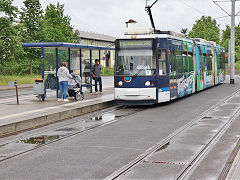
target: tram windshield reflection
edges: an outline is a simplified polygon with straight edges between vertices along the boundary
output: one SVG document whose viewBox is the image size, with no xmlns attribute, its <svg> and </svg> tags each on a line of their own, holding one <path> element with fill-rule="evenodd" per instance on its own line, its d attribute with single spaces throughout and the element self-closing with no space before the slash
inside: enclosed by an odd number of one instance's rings
<svg viewBox="0 0 240 180">
<path fill-rule="evenodd" d="M 156 62 L 153 57 L 153 50 L 151 49 L 126 49 L 122 50 L 119 50 L 117 53 L 116 72 L 116 75 L 121 75 L 140 76 L 152 76 L 155 74 L 156 70 Z"/>
</svg>

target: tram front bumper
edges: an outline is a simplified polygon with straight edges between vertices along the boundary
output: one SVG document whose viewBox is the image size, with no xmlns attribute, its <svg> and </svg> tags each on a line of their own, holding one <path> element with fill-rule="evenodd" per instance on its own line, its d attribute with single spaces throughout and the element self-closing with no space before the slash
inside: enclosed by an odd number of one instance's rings
<svg viewBox="0 0 240 180">
<path fill-rule="evenodd" d="M 157 100 L 156 99 L 156 88 L 115 88 L 114 97 L 115 100 L 135 101 Z"/>
</svg>

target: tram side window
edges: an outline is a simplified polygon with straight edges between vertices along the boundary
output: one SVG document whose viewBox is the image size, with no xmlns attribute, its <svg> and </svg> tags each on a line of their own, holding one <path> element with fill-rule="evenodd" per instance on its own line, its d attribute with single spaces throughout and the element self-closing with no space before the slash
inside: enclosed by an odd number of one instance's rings
<svg viewBox="0 0 240 180">
<path fill-rule="evenodd" d="M 190 72 L 194 71 L 193 64 L 193 58 L 192 53 L 190 53 L 188 54 L 189 62 L 189 72 Z"/>
<path fill-rule="evenodd" d="M 188 59 L 187 54 L 185 51 L 183 54 L 182 52 L 183 64 L 184 68 L 184 72 L 188 72 Z"/>
<path fill-rule="evenodd" d="M 173 50 L 170 51 L 169 49 L 170 55 L 169 57 L 170 61 L 170 72 L 172 72 L 176 71 L 175 58 L 175 51 Z"/>
<path fill-rule="evenodd" d="M 206 60 L 207 58 L 207 68 L 208 74 L 211 74 L 212 70 L 212 60 L 211 55 L 209 56 L 207 56 Z"/>
<path fill-rule="evenodd" d="M 225 64 L 224 54 L 225 53 L 221 52 L 220 57 L 220 68 L 223 69 L 224 69 L 224 62 Z"/>
<path fill-rule="evenodd" d="M 158 54 L 159 68 L 159 75 L 166 75 L 167 74 L 166 69 L 166 50 L 164 49 L 160 49 L 158 50 Z"/>
<path fill-rule="evenodd" d="M 207 71 L 207 60 L 205 52 L 203 55 L 203 71 Z"/>
<path fill-rule="evenodd" d="M 176 54 L 177 68 L 177 72 L 179 73 L 183 73 L 183 68 L 182 55 L 180 51 L 177 51 Z"/>
<path fill-rule="evenodd" d="M 217 68 L 220 69 L 221 68 L 220 64 L 221 66 L 220 62 L 221 63 L 220 57 L 222 56 L 219 54 L 217 54 Z"/>
</svg>

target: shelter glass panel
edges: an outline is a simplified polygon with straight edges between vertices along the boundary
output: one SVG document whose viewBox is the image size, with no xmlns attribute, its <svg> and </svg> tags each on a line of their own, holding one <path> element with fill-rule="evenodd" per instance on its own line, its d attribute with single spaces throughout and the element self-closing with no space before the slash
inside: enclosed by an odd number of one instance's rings
<svg viewBox="0 0 240 180">
<path fill-rule="evenodd" d="M 45 72 L 46 74 L 49 70 L 50 71 L 53 73 L 57 72 L 56 71 L 56 50 L 54 49 L 50 49 L 44 48 L 44 69 L 47 72 Z"/>
<path fill-rule="evenodd" d="M 60 49 L 59 47 L 58 52 L 58 66 L 60 67 L 62 62 L 67 62 L 68 64 L 68 58 L 69 60 L 68 53 L 68 49 L 64 48 L 66 49 Z"/>
<path fill-rule="evenodd" d="M 56 89 L 56 57 L 56 49 L 54 48 L 55 49 L 44 48 L 44 72 L 45 76 L 44 76 L 45 81 L 46 89 L 50 89 L 52 90 Z"/>
<path fill-rule="evenodd" d="M 92 65 L 96 64 L 95 63 L 95 59 L 99 59 L 99 50 L 92 50 Z"/>
<path fill-rule="evenodd" d="M 70 70 L 71 70 L 75 72 L 79 75 L 80 75 L 80 51 L 78 50 L 71 50 L 70 55 Z"/>
<path fill-rule="evenodd" d="M 90 84 L 90 73 L 91 69 L 90 62 L 90 49 L 83 49 L 81 50 L 82 54 L 81 53 L 82 61 L 82 78 L 83 76 L 82 81 L 83 83 Z"/>
<path fill-rule="evenodd" d="M 100 52 L 101 62 L 101 64 L 104 68 L 106 65 L 106 59 L 105 52 L 106 51 L 102 50 Z"/>
</svg>

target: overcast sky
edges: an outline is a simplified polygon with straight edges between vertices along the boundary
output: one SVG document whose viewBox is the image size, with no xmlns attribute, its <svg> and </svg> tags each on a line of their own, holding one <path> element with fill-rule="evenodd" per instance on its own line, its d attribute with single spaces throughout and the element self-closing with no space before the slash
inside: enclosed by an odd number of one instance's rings
<svg viewBox="0 0 240 180">
<path fill-rule="evenodd" d="M 132 18 L 139 23 L 129 26 L 144 27 L 151 27 L 149 16 L 145 10 L 146 0 L 50 0 L 39 0 L 44 10 L 49 3 L 56 4 L 58 2 L 64 4 L 65 14 L 70 16 L 72 25 L 80 30 L 102 33 L 107 35 L 120 36 L 123 34 L 125 27 L 125 22 Z M 198 19 L 203 15 L 215 18 L 221 17 L 226 15 L 219 7 L 214 4 L 212 0 L 159 0 L 152 8 L 153 16 L 156 28 L 162 30 L 170 30 L 178 32 L 183 28 L 187 28 L 190 30 L 197 19 Z M 227 24 L 230 25 L 230 18 L 223 18 L 221 19 L 217 19 L 217 23 L 219 24 L 221 29 L 224 29 Z M 231 14 L 231 2 L 228 0 L 229 2 L 218 3 Z M 13 5 L 18 6 L 19 8 L 23 6 L 23 0 L 14 0 Z M 240 9 L 240 0 L 236 4 L 236 14 Z M 239 24 L 240 18 L 236 16 L 236 24 Z M 149 0 L 149 4 L 153 3 L 156 0 Z"/>
</svg>

